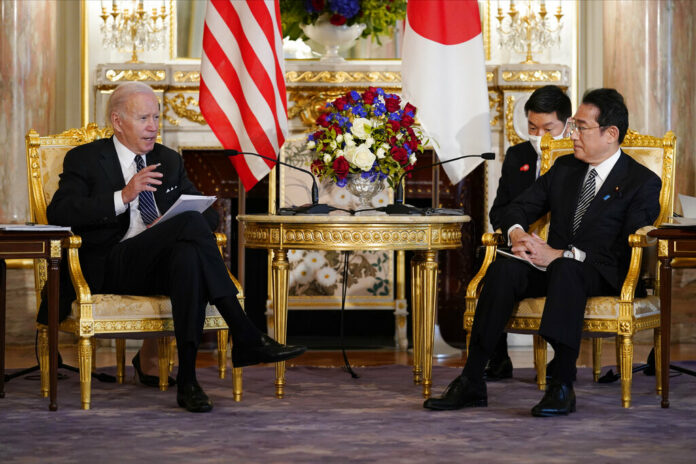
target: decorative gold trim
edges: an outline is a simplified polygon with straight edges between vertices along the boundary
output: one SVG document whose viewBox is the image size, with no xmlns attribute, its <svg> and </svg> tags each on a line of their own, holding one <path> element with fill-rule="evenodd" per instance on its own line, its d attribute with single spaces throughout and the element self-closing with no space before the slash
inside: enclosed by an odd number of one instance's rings
<svg viewBox="0 0 696 464">
<path fill-rule="evenodd" d="M 490 123 L 492 127 L 497 125 L 499 121 L 502 116 L 502 110 L 503 96 L 502 92 L 494 90 L 488 90 L 489 104 L 489 110 L 491 118 Z"/>
<path fill-rule="evenodd" d="M 401 83 L 401 72 L 391 71 L 356 71 L 352 72 L 342 71 L 288 71 L 286 74 L 286 82 L 291 84 L 300 83 L 347 83 L 376 82 Z"/>
<path fill-rule="evenodd" d="M 491 9 L 490 0 L 486 0 L 486 3 L 484 11 L 483 26 L 483 40 L 484 44 L 485 60 L 491 60 L 491 36 L 490 13 Z"/>
<path fill-rule="evenodd" d="M 89 34 L 87 22 L 87 7 L 86 0 L 82 0 L 80 4 L 80 54 L 80 62 L 81 69 L 80 78 L 81 112 L 81 125 L 85 126 L 90 119 L 89 114 L 89 101 L 90 91 L 89 78 L 90 74 L 88 57 L 89 47 Z"/>
<path fill-rule="evenodd" d="M 508 141 L 511 145 L 515 145 L 524 141 L 525 140 L 518 136 L 515 130 L 514 125 L 514 116 L 515 98 L 513 95 L 509 95 L 506 97 L 505 110 L 505 132 L 507 136 Z"/>
<path fill-rule="evenodd" d="M 658 256 L 664 258 L 670 257 L 669 256 L 669 242 L 670 241 L 662 239 L 658 240 Z"/>
<path fill-rule="evenodd" d="M 60 258 L 61 256 L 61 241 L 59 240 L 51 240 L 50 243 L 50 257 L 54 259 Z"/>
<path fill-rule="evenodd" d="M 531 70 L 527 71 L 502 71 L 502 79 L 507 82 L 513 82 L 517 81 L 522 82 L 560 82 L 562 77 L 562 73 L 556 70 L 552 71 L 536 70 Z"/>
<path fill-rule="evenodd" d="M 203 125 L 207 125 L 206 121 L 198 109 L 199 106 L 197 97 L 191 96 L 186 97 L 183 93 L 178 93 L 171 98 L 164 96 L 164 108 L 163 115 L 166 120 L 173 125 L 177 126 L 180 124 L 180 120 L 172 118 L 169 114 L 170 109 L 178 116 L 187 120 Z M 189 106 L 195 107 L 197 109 L 190 109 Z"/>
<path fill-rule="evenodd" d="M 200 83 L 200 71 L 175 71 L 173 75 L 174 82 L 181 83 L 188 83 L 186 82 L 195 83 Z"/>
<path fill-rule="evenodd" d="M 486 73 L 486 77 L 487 85 L 489 85 L 490 86 L 495 84 L 495 73 L 491 71 L 487 71 Z"/>
<path fill-rule="evenodd" d="M 153 70 L 145 69 L 139 70 L 135 69 L 129 70 L 124 69 L 122 70 L 110 69 L 105 72 L 106 79 L 112 82 L 129 81 L 164 81 L 166 78 L 166 70 L 162 69 L 157 69 Z"/>
</svg>

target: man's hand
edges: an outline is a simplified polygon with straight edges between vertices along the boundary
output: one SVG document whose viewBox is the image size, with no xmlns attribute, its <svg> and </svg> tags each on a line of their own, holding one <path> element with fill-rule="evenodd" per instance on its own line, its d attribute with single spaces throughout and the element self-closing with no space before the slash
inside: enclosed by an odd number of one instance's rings
<svg viewBox="0 0 696 464">
<path fill-rule="evenodd" d="M 150 191 L 154 192 L 158 189 L 155 186 L 163 184 L 159 179 L 163 177 L 163 174 L 154 170 L 161 165 L 158 162 L 158 164 L 147 166 L 135 174 L 121 192 L 122 199 L 124 204 L 128 204 L 138 196 L 141 191 Z"/>
<path fill-rule="evenodd" d="M 552 261 L 562 256 L 563 251 L 552 248 L 542 239 L 536 234 L 531 235 L 525 232 L 521 229 L 514 229 L 509 236 L 512 246 L 512 252 L 516 255 L 531 262 L 536 265 L 544 267 L 548 266 Z"/>
</svg>

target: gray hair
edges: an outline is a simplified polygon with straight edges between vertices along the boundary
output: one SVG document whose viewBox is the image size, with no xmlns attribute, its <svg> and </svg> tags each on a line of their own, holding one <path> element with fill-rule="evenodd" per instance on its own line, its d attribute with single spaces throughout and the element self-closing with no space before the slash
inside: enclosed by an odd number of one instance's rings
<svg viewBox="0 0 696 464">
<path fill-rule="evenodd" d="M 150 86 L 141 82 L 126 82 L 118 86 L 109 97 L 106 108 L 106 122 L 109 127 L 111 124 L 111 115 L 115 112 L 122 114 L 126 103 L 133 95 L 140 94 L 152 95 L 156 97 L 154 92 Z"/>
</svg>

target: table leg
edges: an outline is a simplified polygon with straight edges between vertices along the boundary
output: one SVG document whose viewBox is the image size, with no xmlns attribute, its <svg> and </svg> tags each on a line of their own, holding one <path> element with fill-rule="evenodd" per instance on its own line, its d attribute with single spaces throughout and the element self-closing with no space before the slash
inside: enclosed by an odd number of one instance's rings
<svg viewBox="0 0 696 464">
<path fill-rule="evenodd" d="M 276 341 L 282 344 L 286 343 L 287 304 L 288 302 L 288 282 L 289 266 L 286 250 L 274 250 L 274 255 L 272 265 L 274 320 L 274 326 Z M 276 372 L 275 389 L 277 398 L 284 398 L 285 374 L 285 361 L 276 363 Z"/>
<path fill-rule="evenodd" d="M 5 334 L 6 326 L 5 328 L 6 312 L 6 264 L 4 259 L 0 259 L 0 336 L 0 399 L 5 397 L 4 387 L 5 377 Z"/>
<path fill-rule="evenodd" d="M 424 261 L 420 266 L 422 267 L 423 291 L 423 336 L 424 340 L 423 359 L 423 396 L 428 399 L 431 393 L 432 377 L 432 365 L 434 336 L 435 310 L 437 302 L 437 274 L 438 264 L 436 258 L 436 251 L 429 250 L 424 253 Z"/>
<path fill-rule="evenodd" d="M 418 253 L 411 259 L 411 286 L 412 318 L 413 346 L 413 380 L 415 384 L 422 384 L 423 362 L 423 324 L 422 283 L 422 274 L 421 270 L 422 256 Z"/>
<path fill-rule="evenodd" d="M 57 381 L 58 359 L 57 353 L 58 337 L 59 313 L 59 266 L 61 255 L 61 250 L 60 241 L 56 240 L 50 241 L 51 251 L 51 255 L 48 261 L 48 328 L 49 350 L 50 401 L 48 410 L 57 411 Z"/>
<path fill-rule="evenodd" d="M 660 271 L 660 290 L 661 346 L 661 381 L 662 395 L 661 408 L 669 408 L 669 388 L 670 354 L 671 324 L 671 282 L 672 278 L 671 257 L 660 257 L 661 264 Z"/>
</svg>

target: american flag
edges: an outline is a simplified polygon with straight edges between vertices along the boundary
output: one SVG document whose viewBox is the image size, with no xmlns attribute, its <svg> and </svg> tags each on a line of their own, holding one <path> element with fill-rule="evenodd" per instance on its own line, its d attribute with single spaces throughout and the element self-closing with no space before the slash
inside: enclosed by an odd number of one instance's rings
<svg viewBox="0 0 696 464">
<path fill-rule="evenodd" d="M 203 40 L 203 56 L 201 60 L 201 77 L 199 103 L 202 114 L 224 148 L 258 153 L 275 159 L 287 135 L 287 106 L 284 73 L 279 5 L 277 1 L 210 0 L 207 4 Z M 246 190 L 250 189 L 271 170 L 275 163 L 257 157 L 249 156 L 230 157 Z"/>
</svg>

